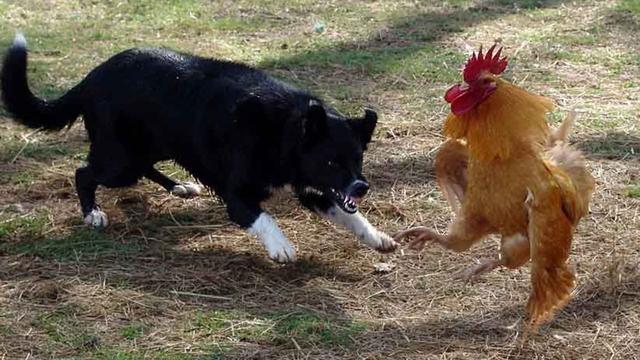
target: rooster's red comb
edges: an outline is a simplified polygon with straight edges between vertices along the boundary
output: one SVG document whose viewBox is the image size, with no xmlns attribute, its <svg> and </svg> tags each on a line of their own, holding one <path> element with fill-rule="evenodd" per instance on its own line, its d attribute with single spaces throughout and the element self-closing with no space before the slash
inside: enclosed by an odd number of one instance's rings
<svg viewBox="0 0 640 360">
<path fill-rule="evenodd" d="M 500 58 L 502 47 L 494 54 L 493 53 L 497 45 L 495 43 L 484 56 L 481 47 L 477 55 L 474 51 L 471 58 L 467 62 L 463 71 L 463 75 L 465 82 L 469 83 L 477 79 L 482 71 L 487 71 L 495 75 L 499 75 L 506 69 L 508 62 L 507 57 Z"/>
</svg>

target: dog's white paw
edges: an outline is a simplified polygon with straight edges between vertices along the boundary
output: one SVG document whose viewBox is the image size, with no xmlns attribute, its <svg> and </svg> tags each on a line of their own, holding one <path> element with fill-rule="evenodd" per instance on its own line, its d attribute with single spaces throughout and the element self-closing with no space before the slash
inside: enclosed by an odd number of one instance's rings
<svg viewBox="0 0 640 360">
<path fill-rule="evenodd" d="M 256 235 L 267 251 L 270 258 L 275 261 L 281 263 L 296 262 L 296 252 L 293 245 L 282 232 L 273 218 L 269 215 L 263 212 L 262 212 L 248 230 L 251 234 Z"/>
<path fill-rule="evenodd" d="M 171 194 L 184 198 L 189 198 L 199 196 L 203 188 L 199 185 L 194 183 L 182 183 L 184 184 L 179 184 L 173 187 Z"/>
<path fill-rule="evenodd" d="M 269 239 L 265 239 L 264 245 L 271 259 L 279 263 L 287 263 L 296 261 L 296 253 L 295 249 L 293 245 L 290 241 L 285 238 L 280 238 L 274 237 Z"/>
<path fill-rule="evenodd" d="M 336 206 L 335 206 L 324 212 L 320 212 L 322 215 L 335 223 L 343 226 L 354 233 L 363 244 L 380 252 L 393 252 L 399 245 L 388 235 L 378 230 L 368 222 L 364 216 L 359 212 L 353 213 L 354 214 L 347 213 Z"/>
<path fill-rule="evenodd" d="M 88 226 L 95 228 L 103 228 L 108 226 L 108 218 L 105 212 L 98 209 L 93 209 L 84 219 L 84 223 Z"/>
<path fill-rule="evenodd" d="M 392 252 L 396 250 L 399 244 L 396 242 L 387 234 L 377 230 L 375 230 L 365 234 L 363 242 L 370 247 L 380 252 Z"/>
<path fill-rule="evenodd" d="M 396 250 L 398 246 L 398 243 L 393 240 L 393 238 L 385 233 L 378 231 L 377 234 L 379 239 L 379 243 L 380 245 L 375 249 L 381 252 L 392 252 Z"/>
</svg>

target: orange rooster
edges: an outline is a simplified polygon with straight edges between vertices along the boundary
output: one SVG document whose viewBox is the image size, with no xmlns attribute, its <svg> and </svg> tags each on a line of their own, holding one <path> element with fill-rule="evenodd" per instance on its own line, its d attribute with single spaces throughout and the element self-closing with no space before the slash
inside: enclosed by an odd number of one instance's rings
<svg viewBox="0 0 640 360">
<path fill-rule="evenodd" d="M 447 248 L 457 252 L 465 251 L 489 234 L 501 234 L 500 256 L 496 259 L 486 260 L 462 273 L 462 277 L 468 280 L 501 266 L 513 269 L 532 261 L 531 276 L 532 290 L 527 306 L 531 326 L 535 327 L 551 319 L 555 311 L 565 305 L 574 286 L 574 275 L 567 264 L 573 232 L 578 222 L 588 211 L 588 204 L 595 185 L 594 179 L 586 169 L 582 154 L 568 145 L 566 139 L 573 122 L 573 114 L 569 115 L 556 132 L 550 132 L 545 115 L 554 108 L 550 99 L 530 93 L 498 77 L 507 67 L 507 58 L 500 58 L 502 48 L 494 54 L 495 45 L 484 55 L 481 49 L 468 60 L 463 71 L 464 83 L 453 86 L 446 92 L 445 99 L 452 107 L 444 126 L 444 133 L 449 139 L 441 147 L 435 159 L 436 177 L 446 198 L 456 213 L 456 217 L 445 236 L 424 227 L 413 228 L 397 234 L 395 238 L 412 237 L 409 247 L 421 250 L 427 241 L 434 241 Z"/>
</svg>

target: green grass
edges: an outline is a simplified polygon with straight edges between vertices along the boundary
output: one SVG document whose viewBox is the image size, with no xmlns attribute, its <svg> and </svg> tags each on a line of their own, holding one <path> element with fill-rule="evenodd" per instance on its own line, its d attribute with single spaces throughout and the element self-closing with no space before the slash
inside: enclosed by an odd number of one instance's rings
<svg viewBox="0 0 640 360">
<path fill-rule="evenodd" d="M 133 324 L 128 324 L 123 327 L 121 331 L 121 333 L 122 337 L 128 340 L 134 340 L 144 335 L 145 326 L 143 324 L 137 323 L 131 323 Z"/>
<path fill-rule="evenodd" d="M 473 1 L 471 0 L 447 0 L 446 3 L 453 6 L 467 6 L 473 4 Z"/>
<path fill-rule="evenodd" d="M 523 9 L 534 9 L 557 3 L 557 1 L 549 0 L 497 0 L 496 3 L 507 6 L 512 6 L 517 7 Z"/>
<path fill-rule="evenodd" d="M 278 319 L 273 329 L 274 339 L 275 342 L 284 344 L 290 342 L 293 337 L 300 344 L 320 344 L 332 346 L 343 346 L 350 345 L 353 340 L 353 336 L 366 331 L 368 327 L 363 323 L 349 321 L 345 322 L 323 317 L 312 313 L 295 313 L 284 316 Z"/>
<path fill-rule="evenodd" d="M 353 337 L 367 330 L 366 324 L 354 321 L 345 321 L 334 318 L 320 316 L 314 313 L 304 312 L 298 312 L 285 314 L 281 313 L 274 313 L 263 316 L 255 316 L 245 312 L 236 310 L 216 310 L 206 313 L 201 313 L 196 316 L 195 325 L 209 335 L 231 337 L 237 341 L 265 343 L 288 346 L 294 346 L 292 339 L 300 346 L 347 346 L 353 344 Z"/>
<path fill-rule="evenodd" d="M 39 172 L 35 169 L 27 169 L 19 171 L 6 171 L 0 174 L 0 185 L 10 185 L 8 184 L 17 185 L 28 185 L 34 182 L 38 177 Z"/>
<path fill-rule="evenodd" d="M 221 359 L 220 355 L 216 354 L 206 357 L 173 351 L 155 350 L 130 350 L 116 347 L 104 346 L 95 351 L 89 352 L 85 352 L 82 356 L 65 358 L 61 360 L 146 360 L 150 359 L 157 360 L 192 360 Z"/>
<path fill-rule="evenodd" d="M 0 238 L 6 239 L 8 237 L 27 237 L 29 238 L 38 237 L 49 228 L 49 220 L 47 214 L 43 213 L 40 214 L 8 217 L 8 215 L 0 214 Z M 0 243 L 0 250 L 4 246 Z"/>
<path fill-rule="evenodd" d="M 0 244 L 0 249 L 11 254 L 23 254 L 37 256 L 46 259 L 54 259 L 59 261 L 68 260 L 85 260 L 94 259 L 98 257 L 113 256 L 129 256 L 137 253 L 140 249 L 139 244 L 130 242 L 123 243 L 116 240 L 107 233 L 85 228 L 79 228 L 70 233 L 65 235 L 46 238 L 33 241 Z"/>
<path fill-rule="evenodd" d="M 6 336 L 13 335 L 14 333 L 13 329 L 8 325 L 2 324 L 0 324 L 0 336 Z"/>
<path fill-rule="evenodd" d="M 200 313 L 196 315 L 195 324 L 197 327 L 212 335 L 230 335 L 238 341 L 263 342 L 267 340 L 271 325 L 269 321 L 261 318 L 255 317 L 248 313 L 237 310 L 216 310 L 205 313 Z"/>
<path fill-rule="evenodd" d="M 573 33 L 561 35 L 554 38 L 554 43 L 565 45 L 582 46 L 594 46 L 598 44 L 601 40 L 598 35 L 586 32 L 582 32 L 578 33 Z"/>
<path fill-rule="evenodd" d="M 636 184 L 637 185 L 630 185 L 626 188 L 625 193 L 626 196 L 630 198 L 639 199 L 640 199 L 640 185 Z"/>
<path fill-rule="evenodd" d="M 59 143 L 35 142 L 31 141 L 27 142 L 17 139 L 8 139 L 0 142 L 0 161 L 7 162 L 15 158 L 29 158 L 38 161 L 49 161 L 54 159 L 71 155 L 72 151 L 67 144 Z"/>
<path fill-rule="evenodd" d="M 78 321 L 76 314 L 78 309 L 73 306 L 61 306 L 52 312 L 39 314 L 34 321 L 30 324 L 35 328 L 47 335 L 49 342 L 54 344 L 61 344 L 80 351 L 93 350 L 100 345 L 100 339 L 94 335 Z"/>
<path fill-rule="evenodd" d="M 640 1 L 636 0 L 620 0 L 618 6 L 620 10 L 627 11 L 631 13 L 636 16 L 640 16 Z"/>
<path fill-rule="evenodd" d="M 249 32 L 263 29 L 274 26 L 274 24 L 270 22 L 260 18 L 256 17 L 248 18 L 226 17 L 221 18 L 213 19 L 211 23 L 212 28 L 220 31 L 237 32 Z"/>
<path fill-rule="evenodd" d="M 365 49 L 351 49 L 347 48 L 341 49 L 323 49 L 302 53 L 297 55 L 280 58 L 268 58 L 259 65 L 268 68 L 278 68 L 303 67 L 316 69 L 321 68 L 327 69 L 336 68 L 342 68 L 352 72 L 358 72 L 373 75 L 404 76 L 408 78 L 416 77 L 445 82 L 456 81 L 459 77 L 458 65 L 464 61 L 462 54 L 433 46 L 407 46 L 405 47 L 389 47 Z"/>
</svg>

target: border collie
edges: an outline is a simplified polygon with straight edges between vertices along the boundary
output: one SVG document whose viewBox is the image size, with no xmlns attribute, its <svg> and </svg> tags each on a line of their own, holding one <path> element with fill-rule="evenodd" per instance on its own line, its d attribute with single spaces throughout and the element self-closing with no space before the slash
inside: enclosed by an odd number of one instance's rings
<svg viewBox="0 0 640 360">
<path fill-rule="evenodd" d="M 153 168 L 156 162 L 172 159 L 224 200 L 231 220 L 258 237 L 272 260 L 283 263 L 296 260 L 294 247 L 282 232 L 273 218 L 261 209 L 260 203 L 269 197 L 273 189 L 290 186 L 302 205 L 355 233 L 364 244 L 379 251 L 392 251 L 398 246 L 389 236 L 373 227 L 358 211 L 358 204 L 370 187 L 361 173 L 363 152 L 371 139 L 377 120 L 376 112 L 367 109 L 363 118 L 346 118 L 311 94 L 279 81 L 259 70 L 242 64 L 194 56 L 165 49 L 135 48 L 119 53 L 95 68 L 78 84 L 58 99 L 47 101 L 34 96 L 28 87 L 26 39 L 18 33 L 5 56 L 1 77 L 2 99 L 7 110 L 18 122 L 29 127 L 52 131 L 70 126 L 81 114 L 91 143 L 86 166 L 76 170 L 75 182 L 85 224 L 98 228 L 108 225 L 107 216 L 94 201 L 98 184 L 109 188 L 131 186 L 143 177 L 157 183 L 173 194 L 183 197 L 199 195 L 199 185 L 178 183 Z"/>
</svg>

